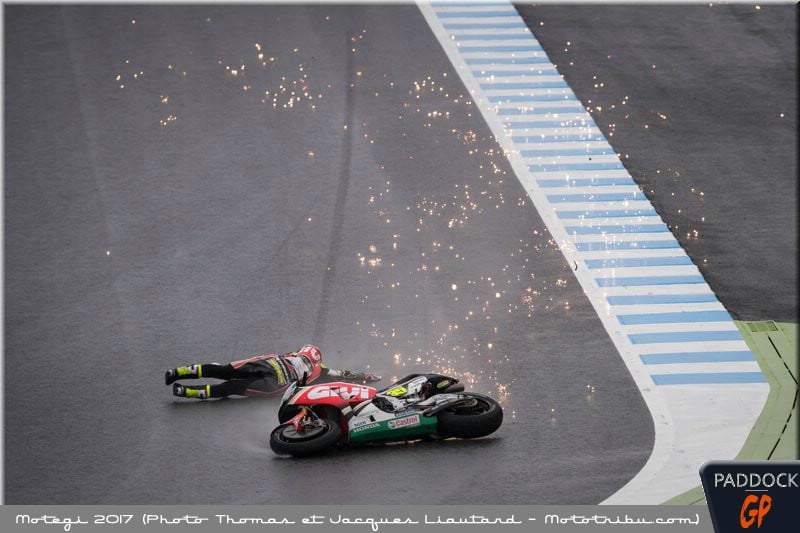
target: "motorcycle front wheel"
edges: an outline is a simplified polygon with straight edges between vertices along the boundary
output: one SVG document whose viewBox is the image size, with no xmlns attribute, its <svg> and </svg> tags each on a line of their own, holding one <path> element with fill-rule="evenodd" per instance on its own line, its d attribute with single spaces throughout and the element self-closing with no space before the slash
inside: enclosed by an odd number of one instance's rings
<svg viewBox="0 0 800 533">
<path fill-rule="evenodd" d="M 503 420 L 503 411 L 498 402 L 487 396 L 471 393 L 470 398 L 471 402 L 462 405 L 458 405 L 437 413 L 438 421 L 437 430 L 438 434 L 444 437 L 471 438 L 478 438 L 491 434 L 499 428 Z"/>
<path fill-rule="evenodd" d="M 317 454 L 335 445 L 341 439 L 341 430 L 337 422 L 326 418 L 320 418 L 318 426 L 298 432 L 290 423 L 279 426 L 273 430 L 270 436 L 270 447 L 276 454 L 299 456 L 307 456 Z"/>
</svg>

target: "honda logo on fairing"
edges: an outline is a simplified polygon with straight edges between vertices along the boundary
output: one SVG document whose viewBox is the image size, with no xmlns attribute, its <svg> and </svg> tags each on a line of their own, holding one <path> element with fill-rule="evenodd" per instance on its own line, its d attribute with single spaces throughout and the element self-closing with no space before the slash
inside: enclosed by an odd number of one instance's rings
<svg viewBox="0 0 800 533">
<path fill-rule="evenodd" d="M 351 429 L 351 433 L 356 433 L 364 431 L 373 429 L 378 428 L 380 424 L 376 423 L 369 423 L 367 424 L 358 426 Z"/>
<path fill-rule="evenodd" d="M 369 399 L 369 389 L 364 387 L 355 386 L 349 387 L 342 387 L 338 386 L 334 387 L 326 386 L 318 386 L 308 392 L 308 398 L 312 400 L 337 396 L 346 399 L 360 398 L 363 399 Z"/>
</svg>

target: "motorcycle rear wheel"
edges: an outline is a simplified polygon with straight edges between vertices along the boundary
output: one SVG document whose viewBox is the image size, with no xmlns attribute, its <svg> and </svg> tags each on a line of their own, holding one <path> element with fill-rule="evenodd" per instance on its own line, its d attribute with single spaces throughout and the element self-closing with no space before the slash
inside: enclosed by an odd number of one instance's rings
<svg viewBox="0 0 800 533">
<path fill-rule="evenodd" d="M 503 420 L 503 411 L 498 402 L 487 396 L 471 393 L 470 397 L 475 401 L 471 404 L 464 406 L 456 406 L 438 413 L 437 433 L 445 437 L 470 438 L 478 438 L 491 434 L 499 428 Z"/>
<path fill-rule="evenodd" d="M 317 454 L 335 445 L 341 438 L 341 430 L 338 423 L 330 419 L 320 418 L 320 427 L 306 430 L 298 433 L 291 424 L 284 424 L 274 429 L 270 436 L 270 447 L 276 454 L 299 456 L 307 456 Z"/>
</svg>

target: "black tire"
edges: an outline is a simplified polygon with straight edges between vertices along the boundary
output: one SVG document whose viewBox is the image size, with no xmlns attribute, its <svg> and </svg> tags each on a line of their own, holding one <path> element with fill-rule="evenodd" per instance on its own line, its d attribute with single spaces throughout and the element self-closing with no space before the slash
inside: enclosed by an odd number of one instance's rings
<svg viewBox="0 0 800 533">
<path fill-rule="evenodd" d="M 503 412 L 501 407 L 494 399 L 480 394 L 470 393 L 469 396 L 475 401 L 472 405 L 456 407 L 442 411 L 437 414 L 438 420 L 437 431 L 442 437 L 477 438 L 491 434 L 499 428 L 503 420 Z"/>
<path fill-rule="evenodd" d="M 328 418 L 321 418 L 322 426 L 318 430 L 305 434 L 297 433 L 292 425 L 284 424 L 274 429 L 270 436 L 270 447 L 277 454 L 299 456 L 307 456 L 317 454 L 337 444 L 341 438 L 341 430 L 338 423 Z"/>
</svg>

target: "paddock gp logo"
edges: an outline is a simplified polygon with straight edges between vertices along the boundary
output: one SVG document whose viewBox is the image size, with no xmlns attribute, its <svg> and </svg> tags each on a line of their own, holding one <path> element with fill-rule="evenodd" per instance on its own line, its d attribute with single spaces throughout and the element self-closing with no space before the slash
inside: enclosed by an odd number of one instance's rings
<svg viewBox="0 0 800 533">
<path fill-rule="evenodd" d="M 757 527 L 760 528 L 763 520 L 767 513 L 771 510 L 772 504 L 772 498 L 767 494 L 762 494 L 760 497 L 752 494 L 745 497 L 740 514 L 740 523 L 741 527 L 746 529 L 751 527 L 757 521 Z M 750 507 L 757 504 L 757 508 Z"/>
<path fill-rule="evenodd" d="M 761 533 L 793 531 L 797 524 L 800 496 L 800 462 L 760 461 L 756 462 L 722 461 L 705 463 L 700 470 L 700 474 L 714 527 L 716 533 L 730 533 L 750 531 Z"/>
</svg>

